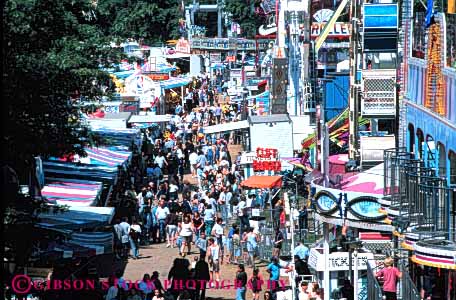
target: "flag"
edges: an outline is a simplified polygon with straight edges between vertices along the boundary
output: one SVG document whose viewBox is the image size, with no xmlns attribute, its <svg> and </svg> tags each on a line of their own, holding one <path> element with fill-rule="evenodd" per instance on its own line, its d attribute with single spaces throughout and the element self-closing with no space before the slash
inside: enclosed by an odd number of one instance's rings
<svg viewBox="0 0 456 300">
<path fill-rule="evenodd" d="M 427 28 L 431 25 L 432 19 L 434 13 L 433 4 L 433 0 L 428 0 L 427 3 L 426 19 L 425 20 L 426 28 Z"/>
</svg>

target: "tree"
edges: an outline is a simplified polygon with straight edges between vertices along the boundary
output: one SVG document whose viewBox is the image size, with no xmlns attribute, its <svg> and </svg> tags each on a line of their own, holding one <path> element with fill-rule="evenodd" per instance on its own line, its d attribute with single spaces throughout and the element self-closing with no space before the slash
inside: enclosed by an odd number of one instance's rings
<svg viewBox="0 0 456 300">
<path fill-rule="evenodd" d="M 147 44 L 160 44 L 170 39 L 174 39 L 179 37 L 179 18 L 183 18 L 183 13 L 180 0 L 156 0 L 152 1 L 144 0 L 112 0 L 108 1 L 100 1 L 98 4 L 99 17 L 106 34 L 117 37 L 119 41 L 125 40 L 129 38 L 142 41 Z"/>
<path fill-rule="evenodd" d="M 3 186 L 8 186 L 8 194 L 2 201 L 2 213 L 5 229 L 12 229 L 13 233 L 3 232 L 4 236 L 15 238 L 4 242 L 11 247 L 17 246 L 13 253 L 25 256 L 18 260 L 23 264 L 26 260 L 27 250 L 24 245 L 28 245 L 33 233 L 30 229 L 37 211 L 44 204 L 33 197 L 39 195 L 35 175 L 35 156 L 49 157 L 75 153 L 84 155 L 84 147 L 92 142 L 92 137 L 88 129 L 81 123 L 79 111 L 72 99 L 84 96 L 90 99 L 99 99 L 110 92 L 109 86 L 113 86 L 109 74 L 101 69 L 119 61 L 120 55 L 109 46 L 112 38 L 105 35 L 96 16 L 97 10 L 96 3 L 88 0 L 7 0 L 3 5 L 2 80 L 5 123 L 2 144 L 6 156 L 1 165 L 2 169 L 1 179 Z M 30 188 L 30 195 L 25 198 L 19 194 L 19 184 L 27 184 Z"/>
<path fill-rule="evenodd" d="M 80 122 L 78 110 L 70 99 L 82 95 L 90 99 L 97 99 L 109 93 L 102 86 L 112 86 L 109 74 L 99 68 L 118 61 L 119 56 L 109 47 L 111 38 L 104 35 L 96 19 L 92 17 L 95 13 L 95 8 L 90 0 L 45 0 L 41 1 L 25 0 L 10 0 L 5 3 L 3 15 L 3 95 L 8 115 L 8 123 L 4 143 L 10 155 L 9 160 L 22 161 L 31 155 L 56 156 L 75 152 L 83 155 L 83 146 L 89 142 L 88 130 Z"/>
<path fill-rule="evenodd" d="M 225 9 L 231 16 L 231 21 L 236 22 L 240 25 L 241 29 L 241 36 L 247 38 L 254 38 L 257 33 L 259 27 L 264 24 L 264 19 L 258 15 L 254 15 L 254 7 L 257 3 L 253 0 L 227 0 L 225 5 Z"/>
</svg>

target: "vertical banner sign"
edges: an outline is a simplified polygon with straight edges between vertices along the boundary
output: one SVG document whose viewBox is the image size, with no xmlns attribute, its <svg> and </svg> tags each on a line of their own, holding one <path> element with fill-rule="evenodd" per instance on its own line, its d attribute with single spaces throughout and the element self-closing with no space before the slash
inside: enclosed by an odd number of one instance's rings
<svg viewBox="0 0 456 300">
<path fill-rule="evenodd" d="M 287 111 L 287 96 L 286 92 L 288 73 L 288 58 L 272 58 L 272 76 L 271 99 L 271 114 L 285 114 Z"/>
</svg>

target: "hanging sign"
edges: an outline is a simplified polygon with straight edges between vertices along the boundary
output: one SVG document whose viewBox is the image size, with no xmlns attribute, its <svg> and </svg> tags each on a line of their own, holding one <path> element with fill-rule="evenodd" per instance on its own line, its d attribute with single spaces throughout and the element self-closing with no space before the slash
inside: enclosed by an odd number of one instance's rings
<svg viewBox="0 0 456 300">
<path fill-rule="evenodd" d="M 315 270 L 319 272 L 324 270 L 335 271 L 347 271 L 350 269 L 349 262 L 350 261 L 348 252 L 334 252 L 330 254 L 327 260 L 324 259 L 323 249 L 311 249 L 310 254 L 308 261 L 308 265 Z M 373 260 L 374 258 L 372 253 L 358 253 L 358 270 L 367 270 L 367 265 L 369 260 Z M 352 258 L 351 265 L 354 270 L 354 264 L 355 260 L 353 256 Z M 328 264 L 325 267 L 325 262 Z"/>
<path fill-rule="evenodd" d="M 156 73 L 154 74 L 148 74 L 147 76 L 153 80 L 156 81 L 168 80 L 170 78 L 169 74 L 161 73 Z"/>
<path fill-rule="evenodd" d="M 337 22 L 330 31 L 327 37 L 328 38 L 347 38 L 347 40 L 350 36 L 350 25 L 349 23 Z M 314 39 L 318 37 L 321 33 L 326 24 L 327 23 L 312 23 L 311 30 L 311 37 Z"/>
<path fill-rule="evenodd" d="M 190 54 L 190 44 L 187 39 L 181 38 L 180 38 L 177 43 L 175 47 L 177 53 L 179 53 Z"/>
<path fill-rule="evenodd" d="M 253 167 L 254 171 L 281 171 L 282 166 L 280 161 L 278 158 L 278 153 L 277 149 L 267 148 L 257 148 L 256 153 L 256 157 L 254 161 L 253 162 Z"/>
</svg>

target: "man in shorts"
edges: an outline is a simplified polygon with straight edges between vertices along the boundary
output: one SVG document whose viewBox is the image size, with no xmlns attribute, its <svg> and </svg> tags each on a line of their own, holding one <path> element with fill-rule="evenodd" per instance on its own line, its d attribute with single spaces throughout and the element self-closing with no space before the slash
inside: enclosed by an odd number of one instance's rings
<svg viewBox="0 0 456 300">
<path fill-rule="evenodd" d="M 217 283 L 217 286 L 220 281 L 220 247 L 215 241 L 213 238 L 209 238 L 208 241 L 208 246 L 209 244 L 207 251 L 209 255 L 209 263 L 211 267 L 211 281 L 214 282 L 214 279 Z"/>
</svg>

